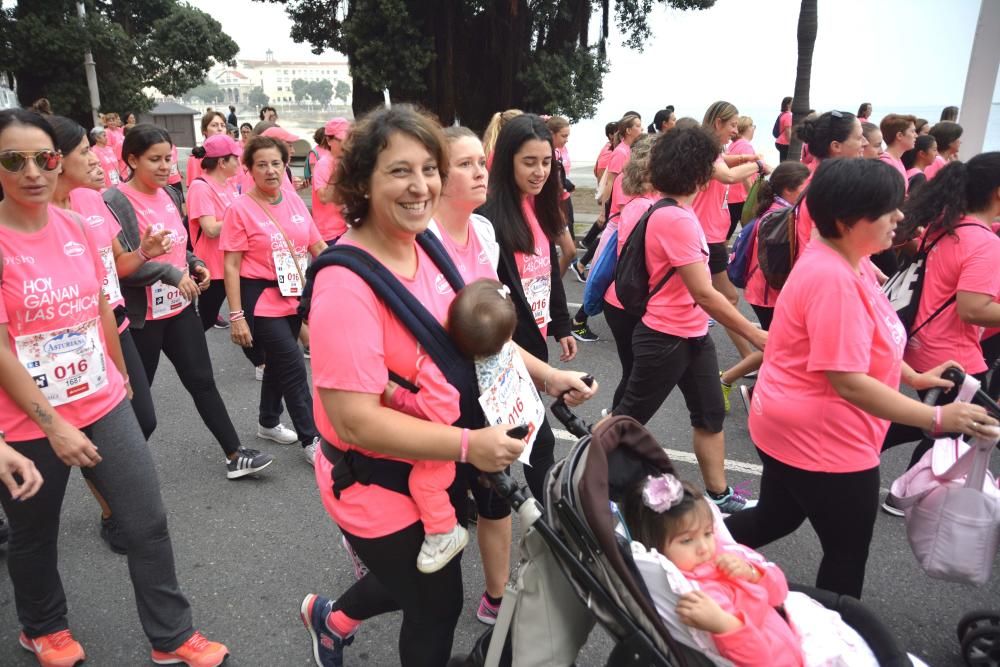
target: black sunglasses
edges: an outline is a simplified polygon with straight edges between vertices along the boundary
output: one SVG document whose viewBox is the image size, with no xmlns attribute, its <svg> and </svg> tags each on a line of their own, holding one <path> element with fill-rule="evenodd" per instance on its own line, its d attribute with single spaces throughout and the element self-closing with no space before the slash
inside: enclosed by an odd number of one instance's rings
<svg viewBox="0 0 1000 667">
<path fill-rule="evenodd" d="M 62 157 L 60 151 L 50 150 L 44 150 L 32 152 L 12 151 L 0 152 L 0 167 L 11 173 L 18 173 L 24 169 L 28 161 L 33 159 L 37 167 L 43 171 L 53 171 L 59 167 Z"/>
</svg>

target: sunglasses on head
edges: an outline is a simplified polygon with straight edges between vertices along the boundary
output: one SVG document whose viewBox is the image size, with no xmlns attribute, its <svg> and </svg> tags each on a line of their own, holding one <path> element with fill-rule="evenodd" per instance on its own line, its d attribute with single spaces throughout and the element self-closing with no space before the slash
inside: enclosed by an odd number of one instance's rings
<svg viewBox="0 0 1000 667">
<path fill-rule="evenodd" d="M 44 150 L 32 152 L 12 151 L 0 152 L 0 167 L 11 173 L 17 173 L 24 169 L 29 159 L 33 160 L 38 168 L 43 171 L 53 171 L 59 167 L 62 157 L 60 151 L 50 150 Z"/>
</svg>

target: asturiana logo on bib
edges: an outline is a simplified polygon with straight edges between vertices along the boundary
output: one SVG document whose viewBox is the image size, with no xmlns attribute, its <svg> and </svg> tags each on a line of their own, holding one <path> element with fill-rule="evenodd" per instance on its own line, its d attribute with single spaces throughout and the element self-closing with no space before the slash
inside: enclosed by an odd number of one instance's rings
<svg viewBox="0 0 1000 667">
<path fill-rule="evenodd" d="M 90 227 L 97 227 L 101 226 L 104 222 L 104 217 L 99 215 L 92 215 L 87 217 L 87 222 Z"/>
<path fill-rule="evenodd" d="M 290 220 L 295 224 L 302 224 L 305 220 L 306 219 L 302 216 L 297 214 L 292 214 Z"/>
<path fill-rule="evenodd" d="M 69 241 L 64 246 L 64 253 L 70 257 L 75 257 L 84 254 L 85 250 L 85 246 L 74 241 Z"/>
<path fill-rule="evenodd" d="M 435 287 L 439 294 L 446 294 L 452 289 L 446 278 L 442 274 L 438 273 L 435 279 Z"/>
<path fill-rule="evenodd" d="M 66 332 L 53 337 L 43 344 L 43 350 L 48 354 L 59 354 L 76 351 L 83 347 L 87 344 L 87 339 L 83 334 L 70 332 Z"/>
</svg>

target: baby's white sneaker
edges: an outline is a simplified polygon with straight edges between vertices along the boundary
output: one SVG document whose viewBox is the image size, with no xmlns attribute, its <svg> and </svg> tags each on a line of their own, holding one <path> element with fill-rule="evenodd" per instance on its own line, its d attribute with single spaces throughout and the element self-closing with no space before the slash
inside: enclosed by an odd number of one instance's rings
<svg viewBox="0 0 1000 667">
<path fill-rule="evenodd" d="M 417 559 L 417 567 L 419 571 L 429 574 L 440 570 L 453 558 L 464 549 L 468 542 L 468 531 L 457 523 L 452 530 L 446 533 L 426 535 Z"/>
</svg>

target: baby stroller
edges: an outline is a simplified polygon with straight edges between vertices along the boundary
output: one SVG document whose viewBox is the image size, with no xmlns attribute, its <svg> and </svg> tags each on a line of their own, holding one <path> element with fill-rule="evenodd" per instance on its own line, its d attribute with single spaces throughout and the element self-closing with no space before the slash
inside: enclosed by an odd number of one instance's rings
<svg viewBox="0 0 1000 667">
<path fill-rule="evenodd" d="M 560 665 L 572 665 L 595 623 L 599 622 L 616 642 L 605 664 L 609 666 L 644 665 L 701 667 L 714 664 L 705 654 L 677 641 L 662 621 L 633 558 L 629 542 L 616 531 L 617 522 L 609 503 L 621 502 L 628 487 L 648 475 L 675 471 L 667 454 L 646 429 L 630 417 L 618 416 L 604 421 L 591 432 L 558 400 L 551 410 L 579 439 L 567 457 L 555 465 L 546 480 L 544 509 L 503 473 L 491 477 L 496 488 L 517 510 L 523 524 L 522 558 L 508 585 L 496 625 L 479 638 L 470 656 L 452 659 L 452 667 Z M 824 606 L 835 611 L 863 638 L 881 665 L 900 666 L 913 664 L 880 622 L 858 600 L 808 588 L 806 593 Z"/>
</svg>

